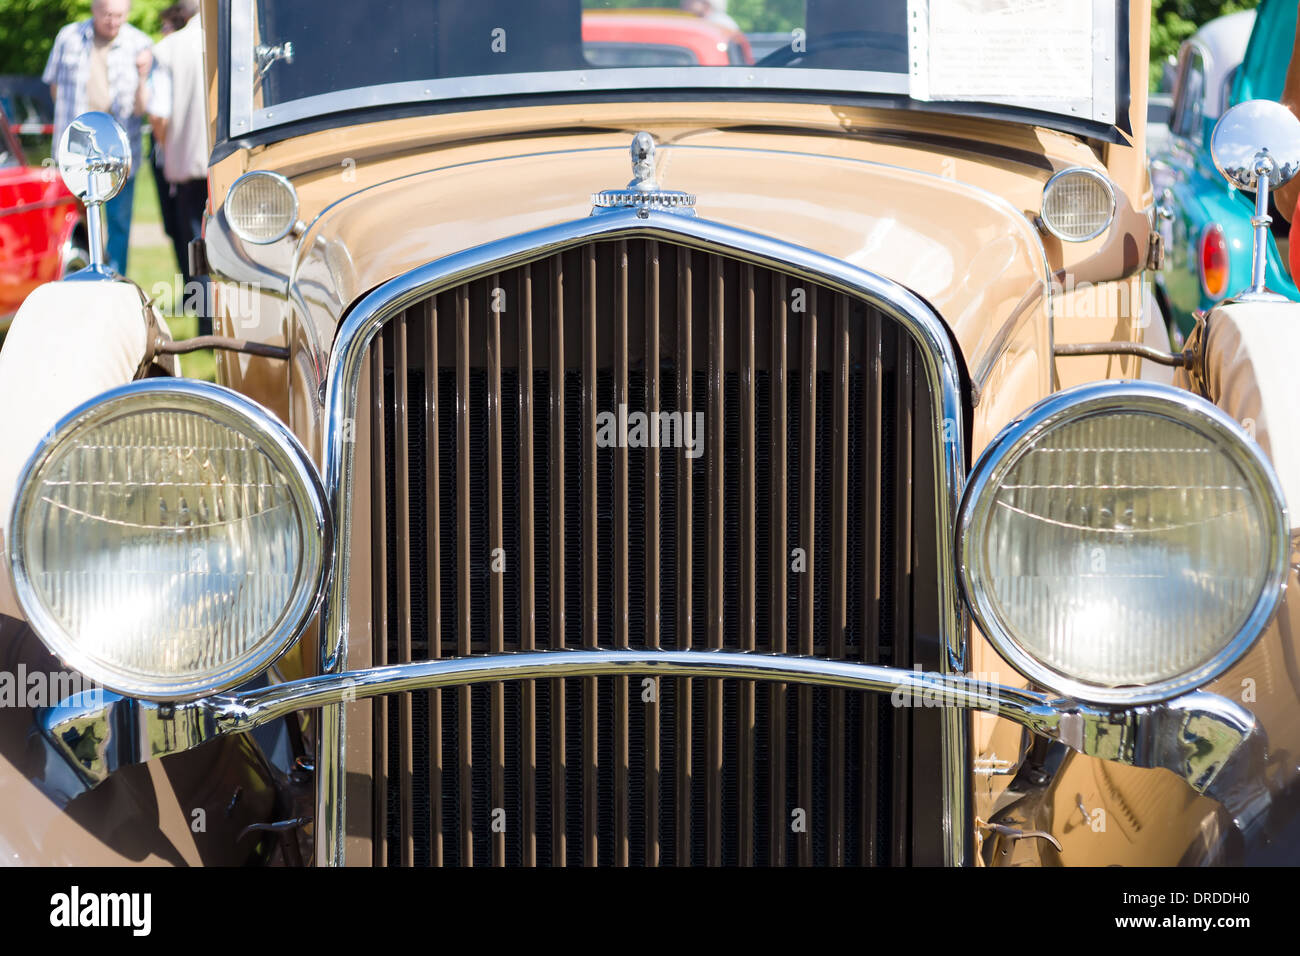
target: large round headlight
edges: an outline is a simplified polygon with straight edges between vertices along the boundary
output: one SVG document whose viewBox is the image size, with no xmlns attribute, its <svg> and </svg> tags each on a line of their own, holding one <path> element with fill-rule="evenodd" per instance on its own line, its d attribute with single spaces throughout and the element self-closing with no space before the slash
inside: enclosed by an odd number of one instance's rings
<svg viewBox="0 0 1300 956">
<path fill-rule="evenodd" d="M 159 700 L 185 700 L 228 688 L 263 670 L 300 634 L 316 608 L 331 531 L 318 476 L 295 438 L 263 409 L 229 390 L 185 380 L 154 379 L 113 389 L 70 414 L 36 452 L 19 481 L 10 528 L 9 556 L 18 597 L 35 632 L 65 663 L 108 688 L 133 696 Z"/>
<path fill-rule="evenodd" d="M 1213 405 L 1185 391 L 1141 383 L 1100 383 L 1067 390 L 1039 404 L 992 442 L 976 466 L 962 506 L 960 540 L 963 585 L 977 621 L 1001 654 L 1027 677 L 1061 694 L 1098 703 L 1131 704 L 1164 699 L 1201 685 L 1219 675 L 1246 651 L 1270 619 L 1282 594 L 1288 551 L 1288 528 L 1281 489 L 1270 466 L 1239 426 Z"/>
</svg>

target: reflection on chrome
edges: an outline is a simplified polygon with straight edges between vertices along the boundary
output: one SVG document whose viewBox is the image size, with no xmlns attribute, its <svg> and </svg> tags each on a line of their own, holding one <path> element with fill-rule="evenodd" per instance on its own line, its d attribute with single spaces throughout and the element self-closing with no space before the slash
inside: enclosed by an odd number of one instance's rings
<svg viewBox="0 0 1300 956">
<path fill-rule="evenodd" d="M 186 750 L 222 735 L 246 732 L 295 711 L 397 693 L 513 680 L 646 675 L 665 677 L 743 678 L 878 692 L 914 699 L 939 698 L 958 713 L 967 710 L 990 711 L 1086 755 L 1139 767 L 1169 769 L 1198 791 L 1221 801 L 1243 826 L 1268 807 L 1270 801 L 1261 769 L 1266 747 L 1265 733 L 1248 710 L 1218 695 L 1196 692 L 1161 705 L 1111 711 L 968 677 L 804 657 L 713 651 L 571 650 L 443 659 L 308 678 L 264 688 L 169 706 L 110 695 L 106 705 L 76 696 L 37 714 L 43 737 L 72 767 L 87 788 L 96 786 L 119 767 Z"/>
</svg>

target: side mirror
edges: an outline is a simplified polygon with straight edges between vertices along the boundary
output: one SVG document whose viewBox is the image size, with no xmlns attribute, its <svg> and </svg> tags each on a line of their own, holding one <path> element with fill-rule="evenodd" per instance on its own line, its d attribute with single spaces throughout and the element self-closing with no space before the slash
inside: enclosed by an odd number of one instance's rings
<svg viewBox="0 0 1300 956">
<path fill-rule="evenodd" d="M 103 220 L 103 205 L 121 191 L 131 173 L 132 153 L 129 140 L 120 125 L 108 114 L 101 112 L 87 112 L 76 117 L 65 130 L 58 145 L 57 157 L 60 173 L 68 188 L 86 207 L 90 265 L 68 279 L 99 279 L 112 277 L 111 271 L 104 265 L 105 243 Z"/>
<path fill-rule="evenodd" d="M 1284 299 L 1265 289 L 1267 243 L 1271 218 L 1268 214 L 1269 190 L 1283 186 L 1300 173 L 1300 120 L 1287 108 L 1273 101 L 1251 100 L 1231 108 L 1218 120 L 1212 137 L 1211 151 L 1216 167 L 1232 185 L 1244 192 L 1255 192 L 1256 206 L 1252 224 L 1255 230 L 1253 253 L 1252 282 L 1250 289 L 1237 297 L 1240 301 Z"/>
</svg>

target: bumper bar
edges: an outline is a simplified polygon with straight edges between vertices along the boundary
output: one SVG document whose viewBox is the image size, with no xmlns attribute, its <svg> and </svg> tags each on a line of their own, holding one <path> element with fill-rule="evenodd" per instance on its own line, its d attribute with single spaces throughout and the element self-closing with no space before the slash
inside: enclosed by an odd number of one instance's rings
<svg viewBox="0 0 1300 956">
<path fill-rule="evenodd" d="M 36 713 L 40 731 L 89 789 L 104 781 L 117 767 L 187 750 L 221 735 L 244 732 L 297 711 L 402 692 L 506 681 L 578 677 L 632 676 L 730 678 L 772 681 L 889 693 L 895 706 L 955 707 L 994 713 L 1084 754 L 1135 766 L 1171 770 L 1197 791 L 1220 800 L 1242 824 L 1267 807 L 1267 795 L 1250 782 L 1258 780 L 1266 748 L 1264 733 L 1248 710 L 1218 695 L 1196 691 L 1163 703 L 1122 710 L 1109 710 L 966 677 L 823 659 L 704 650 L 572 650 L 441 659 L 307 678 L 249 691 L 171 705 L 123 697 L 106 692 L 85 692 Z"/>
</svg>

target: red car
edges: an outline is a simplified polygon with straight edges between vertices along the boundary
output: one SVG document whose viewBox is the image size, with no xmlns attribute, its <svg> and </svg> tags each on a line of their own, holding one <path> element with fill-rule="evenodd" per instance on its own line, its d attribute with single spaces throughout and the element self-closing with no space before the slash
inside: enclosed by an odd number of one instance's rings
<svg viewBox="0 0 1300 956">
<path fill-rule="evenodd" d="M 37 285 L 57 279 L 85 265 L 87 258 L 83 208 L 65 187 L 54 166 L 28 167 L 21 147 L 6 118 L 0 113 L 0 330 L 5 330 L 25 298 Z"/>
<path fill-rule="evenodd" d="M 744 65 L 754 63 L 752 52 L 744 34 L 692 14 L 665 10 L 630 10 L 585 11 L 582 20 L 583 53 L 589 64 L 598 67 L 656 67 Z"/>
</svg>

